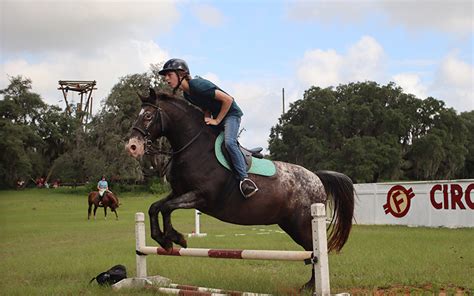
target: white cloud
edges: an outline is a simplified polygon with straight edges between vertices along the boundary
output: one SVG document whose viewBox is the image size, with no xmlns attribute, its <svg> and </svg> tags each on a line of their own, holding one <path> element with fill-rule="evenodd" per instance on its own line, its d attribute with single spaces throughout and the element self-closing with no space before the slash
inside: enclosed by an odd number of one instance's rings
<svg viewBox="0 0 474 296">
<path fill-rule="evenodd" d="M 170 1 L 109 1 L 99 0 L 77 1 L 24 1 L 2 0 L 0 4 L 1 22 L 1 49 L 5 56 L 22 54 L 54 51 L 59 52 L 67 50 L 83 55 L 94 54 L 95 50 L 102 48 L 104 44 L 117 43 L 127 39 L 135 39 L 146 40 L 157 34 L 167 31 L 178 21 L 179 15 L 174 3 Z"/>
<path fill-rule="evenodd" d="M 241 128 L 245 128 L 245 130 L 241 135 L 239 142 L 244 146 L 249 148 L 260 147 L 267 148 L 270 130 L 278 121 L 278 119 L 281 115 L 282 106 L 281 105 L 281 92 L 277 91 L 278 89 L 273 82 L 267 83 L 263 81 L 243 82 L 234 83 L 230 86 L 229 91 L 236 101 L 244 113 L 241 124 Z"/>
<path fill-rule="evenodd" d="M 398 86 L 402 87 L 403 91 L 406 93 L 412 94 L 421 99 L 428 97 L 428 91 L 427 87 L 423 84 L 419 75 L 412 73 L 401 73 L 393 76 L 393 80 Z"/>
<path fill-rule="evenodd" d="M 472 0 L 461 0 L 443 1 L 437 0 L 415 1 L 402 1 L 382 0 L 374 1 L 347 0 L 345 1 L 300 1 L 290 2 L 287 12 L 290 19 L 296 21 L 315 21 L 321 23 L 327 23 L 350 24 L 361 22 L 374 15 L 378 15 L 382 21 L 384 16 L 390 24 L 397 26 L 401 25 L 408 31 L 430 29 L 462 34 L 473 32 L 473 23 L 472 23 L 474 12 Z"/>
<path fill-rule="evenodd" d="M 465 62 L 458 58 L 457 54 L 454 52 L 447 55 L 440 63 L 436 71 L 436 75 L 432 90 L 434 94 L 433 96 L 446 102 L 449 107 L 452 107 L 458 111 L 469 111 L 474 110 L 474 66 Z"/>
<path fill-rule="evenodd" d="M 193 10 L 196 16 L 200 22 L 208 26 L 215 27 L 217 27 L 221 25 L 225 22 L 225 18 L 221 11 L 216 8 L 213 6 L 206 4 L 199 4 L 201 5 L 196 5 Z"/>
<path fill-rule="evenodd" d="M 330 86 L 336 84 L 341 81 L 340 75 L 340 71 L 344 62 L 343 61 L 343 57 L 333 50 L 325 51 L 318 49 L 305 52 L 303 59 L 300 62 L 297 71 L 297 76 L 305 85 L 309 86 L 315 84 L 324 87 Z"/>
<path fill-rule="evenodd" d="M 342 69 L 345 73 L 347 70 L 347 79 L 354 81 L 374 80 L 379 77 L 383 71 L 385 60 L 385 56 L 383 48 L 375 39 L 369 36 L 363 36 L 357 43 L 350 47 L 345 58 L 345 63 L 344 67 L 348 69 Z"/>
<path fill-rule="evenodd" d="M 207 72 L 207 73 L 201 76 L 201 77 L 213 82 L 214 84 L 219 85 L 221 84 L 221 82 L 219 78 L 216 74 L 211 72 Z"/>
<path fill-rule="evenodd" d="M 473 2 L 470 0 L 433 1 L 390 1 L 386 0 L 377 2 L 385 13 L 388 15 L 390 22 L 396 25 L 400 24 L 406 27 L 409 31 L 412 29 L 432 29 L 455 33 L 468 33 L 473 32 L 473 15 L 474 17 Z"/>
<path fill-rule="evenodd" d="M 85 57 L 69 53 L 57 53 L 44 56 L 42 62 L 38 63 L 30 62 L 24 59 L 17 59 L 8 61 L 2 65 L 3 71 L 7 74 L 11 76 L 21 75 L 32 79 L 33 83 L 33 91 L 40 94 L 47 103 L 61 106 L 65 106 L 62 95 L 57 89 L 59 80 L 97 80 L 97 90 L 93 91 L 94 104 L 93 108 L 94 112 L 98 110 L 100 101 L 104 99 L 109 93 L 112 87 L 117 83 L 119 78 L 126 75 L 136 73 L 142 73 L 148 71 L 150 62 L 157 62 L 166 60 L 168 56 L 167 52 L 162 49 L 152 41 L 143 41 L 133 40 L 120 43 L 110 44 L 100 48 L 96 56 L 92 57 Z M 3 88 L 9 84 L 6 74 L 0 77 L 0 87 Z"/>
<path fill-rule="evenodd" d="M 421 99 L 431 96 L 443 101 L 449 106 L 460 112 L 474 110 L 474 69 L 472 65 L 458 58 L 455 51 L 439 61 L 428 61 L 412 60 L 409 65 L 421 70 L 417 72 L 405 72 L 389 74 L 386 65 L 390 57 L 387 57 L 383 48 L 376 40 L 366 35 L 350 47 L 346 53 L 339 53 L 332 49 L 326 50 L 316 49 L 306 52 L 296 68 L 297 76 L 302 84 L 302 89 L 313 85 L 321 87 L 335 86 L 346 83 L 370 80 L 383 85 L 391 80 L 404 89 L 405 93 L 410 93 Z M 425 71 L 437 66 L 434 73 L 435 79 L 431 80 L 432 71 Z"/>
<path fill-rule="evenodd" d="M 363 20 L 370 6 L 370 1 L 364 1 L 351 0 L 341 1 L 331 1 L 299 1 L 289 2 L 287 5 L 287 9 L 288 16 L 291 20 L 300 21 L 315 21 L 324 23 L 328 22 L 347 23 L 359 22 L 359 21 Z"/>
<path fill-rule="evenodd" d="M 1 0 L 1 33 L 0 49 L 2 53 L 0 64 L 0 88 L 5 88 L 9 83 L 7 75 L 12 76 L 21 75 L 32 79 L 33 92 L 40 93 L 48 104 L 64 106 L 62 95 L 57 89 L 59 80 L 97 80 L 97 89 L 93 94 L 94 102 L 93 111 L 98 110 L 100 101 L 106 97 L 119 78 L 128 74 L 148 72 L 150 63 L 162 62 L 168 57 L 168 53 L 151 40 L 157 35 L 170 29 L 180 19 L 174 1 L 116 1 L 96 0 L 78 1 L 70 0 L 63 1 L 21 0 L 17 1 Z"/>
<path fill-rule="evenodd" d="M 383 72 L 385 60 L 385 55 L 382 46 L 373 38 L 369 36 L 364 36 L 356 43 L 349 48 L 347 54 L 340 54 L 333 50 L 324 51 L 320 49 L 317 49 L 306 52 L 297 69 L 297 76 L 302 81 L 305 86 L 309 86 L 314 85 L 322 87 L 335 86 L 341 83 L 345 83 L 353 81 L 375 80 L 381 76 Z"/>
</svg>

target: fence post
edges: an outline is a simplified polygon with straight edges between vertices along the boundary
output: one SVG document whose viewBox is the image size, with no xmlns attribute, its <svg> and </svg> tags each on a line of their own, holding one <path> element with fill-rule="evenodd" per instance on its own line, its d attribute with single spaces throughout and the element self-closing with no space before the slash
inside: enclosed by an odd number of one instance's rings
<svg viewBox="0 0 474 296">
<path fill-rule="evenodd" d="M 136 251 L 140 251 L 142 247 L 146 246 L 145 223 L 145 216 L 143 212 L 139 212 L 135 214 L 135 219 L 136 225 L 135 223 L 136 246 Z M 137 278 L 147 278 L 147 274 L 146 255 L 139 255 L 137 252 L 136 257 L 136 270 Z"/>
<path fill-rule="evenodd" d="M 317 261 L 313 265 L 315 276 L 315 290 L 314 295 L 321 296 L 330 296 L 329 271 L 328 253 L 327 244 L 326 217 L 325 205 L 321 203 L 311 204 L 311 214 L 313 218 L 312 222 L 313 248 L 313 255 Z"/>
</svg>

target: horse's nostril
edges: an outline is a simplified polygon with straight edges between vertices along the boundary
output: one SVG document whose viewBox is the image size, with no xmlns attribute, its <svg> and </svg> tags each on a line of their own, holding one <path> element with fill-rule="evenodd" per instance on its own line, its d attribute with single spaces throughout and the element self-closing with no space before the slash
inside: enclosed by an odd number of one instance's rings
<svg viewBox="0 0 474 296">
<path fill-rule="evenodd" d="M 134 151 L 137 149 L 136 145 L 131 145 L 130 148 L 133 152 Z"/>
</svg>

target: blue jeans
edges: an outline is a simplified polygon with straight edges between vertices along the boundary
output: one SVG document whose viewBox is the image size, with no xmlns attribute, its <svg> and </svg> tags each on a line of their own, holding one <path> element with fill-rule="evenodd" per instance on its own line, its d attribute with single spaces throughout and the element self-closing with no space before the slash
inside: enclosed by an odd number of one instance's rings
<svg viewBox="0 0 474 296">
<path fill-rule="evenodd" d="M 240 127 L 241 118 L 237 116 L 227 116 L 224 120 L 224 140 L 225 146 L 230 156 L 234 169 L 241 180 L 248 177 L 246 170 L 246 163 L 243 155 L 238 145 L 237 138 Z"/>
</svg>

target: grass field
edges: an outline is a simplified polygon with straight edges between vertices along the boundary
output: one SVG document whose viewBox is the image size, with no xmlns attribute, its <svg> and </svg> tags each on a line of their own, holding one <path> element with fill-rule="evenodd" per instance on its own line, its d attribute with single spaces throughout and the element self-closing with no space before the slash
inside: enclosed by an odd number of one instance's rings
<svg viewBox="0 0 474 296">
<path fill-rule="evenodd" d="M 112 293 L 109 288 L 98 287 L 96 283 L 87 284 L 92 277 L 116 264 L 124 264 L 127 268 L 129 276 L 135 276 L 134 213 L 140 211 L 146 213 L 150 204 L 161 197 L 146 194 L 134 195 L 120 195 L 122 205 L 118 210 L 119 218 L 117 222 L 111 212 L 104 221 L 103 211 L 98 210 L 97 221 L 87 221 L 87 197 L 64 190 L 42 189 L 30 189 L 21 191 L 0 191 L 0 295 L 108 295 Z M 449 294 L 472 294 L 474 290 L 474 229 L 414 228 L 395 226 L 355 226 L 348 242 L 340 254 L 330 256 L 331 292 L 349 292 L 353 294 L 404 293 L 430 295 L 445 292 Z M 186 258 L 147 256 L 148 274 L 169 277 L 176 283 L 281 295 L 297 293 L 299 287 L 309 279 L 310 267 L 298 262 L 253 261 L 198 258 Z M 208 237 L 188 239 L 189 247 L 253 249 L 302 250 L 276 226 L 241 226 L 224 223 L 203 214 L 201 218 L 201 231 L 208 233 Z M 190 233 L 194 227 L 194 210 L 179 210 L 173 213 L 174 227 L 184 233 Z M 118 295 L 154 295 L 153 291 L 124 290 L 114 293 Z M 147 236 L 147 245 L 154 245 L 153 241 Z"/>
</svg>

